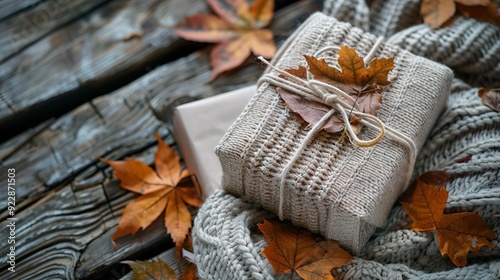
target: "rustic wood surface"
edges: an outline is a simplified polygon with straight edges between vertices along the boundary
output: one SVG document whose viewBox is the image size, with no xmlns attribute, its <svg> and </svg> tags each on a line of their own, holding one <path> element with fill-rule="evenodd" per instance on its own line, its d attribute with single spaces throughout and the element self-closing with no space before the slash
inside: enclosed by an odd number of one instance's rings
<svg viewBox="0 0 500 280">
<path fill-rule="evenodd" d="M 209 84 L 209 68 L 208 49 L 204 49 L 168 63 L 155 69 L 148 68 L 143 61 L 152 57 L 151 50 L 140 49 L 152 42 L 145 36 L 134 40 L 139 49 L 126 65 L 133 67 L 143 67 L 147 73 L 136 80 L 106 95 L 87 102 L 63 116 L 45 122 L 0 145 L 0 180 L 6 181 L 6 168 L 15 168 L 17 172 L 17 208 L 16 238 L 19 242 L 16 253 L 16 275 L 7 271 L 6 256 L 8 248 L 3 247 L 0 251 L 0 279 L 118 279 L 129 271 L 128 266 L 119 263 L 124 259 L 151 259 L 172 246 L 161 221 L 136 235 L 123 238 L 118 242 L 119 250 L 113 250 L 110 238 L 114 233 L 122 209 L 136 196 L 121 189 L 117 180 L 112 178 L 111 169 L 103 163 L 98 161 L 99 157 L 117 160 L 129 156 L 151 163 L 156 149 L 155 132 L 159 132 L 170 145 L 174 144 L 170 131 L 173 109 L 176 105 L 255 83 L 264 68 L 251 57 L 241 69 L 223 75 Z M 85 17 L 96 15 L 96 21 L 103 21 L 102 16 L 106 15 L 108 21 L 117 23 L 117 18 L 130 20 L 127 26 L 131 26 L 142 17 L 136 15 L 158 3 L 154 11 L 157 15 L 175 12 L 164 24 L 178 20 L 181 9 L 166 9 L 165 5 L 176 5 L 180 0 L 160 1 L 142 1 L 136 12 L 124 4 L 111 3 L 104 5 Z M 277 42 L 281 41 L 312 12 L 318 9 L 318 5 L 309 0 L 288 5 L 277 13 L 272 27 L 278 35 Z M 104 69 L 93 78 L 109 82 L 115 72 L 125 70 L 124 66 L 116 62 L 114 67 Z M 94 26 L 89 38 L 93 38 L 111 27 L 111 23 Z M 5 237 L 8 233 L 6 213 L 2 212 L 0 235 Z M 106 55 L 111 59 L 114 50 L 119 59 L 124 47 L 112 47 Z M 171 40 L 181 42 L 168 31 L 163 30 L 156 32 Z M 6 202 L 6 192 L 0 194 L 0 206 L 5 210 Z M 60 29 L 44 37 L 40 42 L 64 29 Z M 8 65 L 8 61 L 0 65 L 0 73 Z M 117 35 L 129 34 L 135 30 L 128 30 Z M 129 8 L 128 13 L 116 16 Z M 203 3 L 198 9 L 206 9 Z M 169 47 L 157 47 L 165 51 Z"/>
<path fill-rule="evenodd" d="M 178 53 L 182 53 L 180 47 L 181 40 L 169 28 L 189 14 L 207 11 L 207 7 L 204 1 L 194 0 L 151 0 L 137 1 L 113 1 L 76 21 L 51 33 L 4 62 L 0 70 L 0 129 L 7 131 L 22 129 L 23 124 L 50 114 L 52 110 L 61 110 L 60 106 L 73 106 L 126 84 L 146 72 L 146 68 L 155 66 Z M 126 39 L 133 34 L 141 35 L 141 39 Z M 92 1 L 82 1 L 87 3 Z"/>
<path fill-rule="evenodd" d="M 107 2 L 107 0 L 96 0 L 92 1 L 78 0 L 65 0 L 63 1 L 49 0 L 41 3 L 32 9 L 27 10 L 16 16 L 6 19 L 1 23 L 2 27 L 0 30 L 0 63 L 16 54 L 57 28 L 77 19 L 83 15 Z M 16 3 L 16 1 L 3 1 L 7 3 Z"/>
<path fill-rule="evenodd" d="M 26 9 L 32 8 L 33 7 L 37 4 L 43 0 L 19 0 L 17 1 L 0 1 L 0 21 L 5 19 L 18 13 Z"/>
</svg>

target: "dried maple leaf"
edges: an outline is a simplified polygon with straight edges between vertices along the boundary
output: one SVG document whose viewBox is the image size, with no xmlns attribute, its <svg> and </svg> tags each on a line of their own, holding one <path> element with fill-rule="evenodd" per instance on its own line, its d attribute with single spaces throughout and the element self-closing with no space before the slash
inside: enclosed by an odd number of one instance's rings
<svg viewBox="0 0 500 280">
<path fill-rule="evenodd" d="M 100 159 L 113 167 L 115 176 L 121 180 L 121 186 L 126 189 L 143 195 L 127 205 L 123 213 L 116 232 L 112 237 L 113 244 L 117 238 L 130 234 L 134 234 L 140 229 L 146 228 L 161 215 L 165 209 L 165 225 L 178 249 L 182 246 L 191 227 L 192 221 L 187 205 L 198 207 L 202 204 L 197 193 L 191 184 L 183 184 L 189 177 L 189 172 L 182 169 L 178 157 L 173 150 L 162 141 L 161 137 L 157 133 L 158 149 L 155 155 L 156 172 L 143 162 L 127 158 L 126 161 L 111 161 L 104 159 Z"/>
<path fill-rule="evenodd" d="M 208 3 L 212 9 L 218 16 L 203 14 L 186 17 L 185 22 L 175 27 L 176 34 L 184 39 L 201 42 L 216 43 L 220 43 L 213 48 L 210 55 L 212 68 L 211 81 L 223 72 L 233 69 L 242 64 L 251 53 L 268 58 L 272 57 L 276 51 L 276 47 L 273 40 L 273 34 L 271 30 L 265 29 L 261 29 L 269 24 L 273 16 L 274 4 L 274 0 L 255 0 L 250 4 L 245 0 L 208 0 Z"/>
<path fill-rule="evenodd" d="M 404 208 L 413 221 L 411 229 L 418 231 L 436 230 L 437 240 L 440 251 L 442 255 L 447 254 L 454 264 L 459 267 L 466 265 L 468 252 L 472 251 L 478 254 L 481 247 L 486 246 L 493 248 L 495 247 L 491 241 L 495 236 L 493 230 L 475 213 L 468 212 L 448 214 L 443 214 L 447 201 L 448 193 L 443 185 L 451 178 L 445 172 L 433 171 L 432 173 L 424 174 L 421 178 L 417 178 L 416 182 L 403 197 L 402 203 Z"/>
<path fill-rule="evenodd" d="M 488 22 L 493 24 L 500 25 L 500 16 L 498 12 L 498 5 L 495 0 L 491 0 L 485 5 L 473 5 L 461 4 L 462 1 L 455 0 L 457 3 L 457 10 L 464 16 L 469 18 L 473 18 L 477 19 L 481 21 Z"/>
<path fill-rule="evenodd" d="M 189 263 L 184 270 L 181 280 L 195 280 L 199 279 L 197 275 L 197 269 L 195 264 L 193 263 Z"/>
<path fill-rule="evenodd" d="M 278 87 L 277 91 L 285 102 L 286 106 L 291 110 L 301 116 L 304 121 L 308 123 L 306 129 L 310 129 L 314 125 L 320 121 L 320 120 L 331 108 L 324 104 L 306 99 L 300 96 Z M 344 121 L 339 117 L 333 114 L 323 126 L 322 129 L 330 133 L 337 133 L 343 131 L 344 127 Z M 355 132 L 358 133 L 361 129 L 361 124 L 356 117 L 353 116 L 351 123 Z"/>
<path fill-rule="evenodd" d="M 472 17 L 482 21 L 498 24 L 500 23 L 500 18 L 498 12 L 498 6 L 494 0 L 423 0 L 421 6 L 420 12 L 425 22 L 433 29 L 441 27 L 454 16 L 457 11 L 467 17 Z"/>
<path fill-rule="evenodd" d="M 278 275 L 289 272 L 296 273 L 304 279 L 333 279 L 330 271 L 335 268 L 339 267 L 350 262 L 353 258 L 350 254 L 338 246 L 337 241 L 330 241 L 316 242 L 316 238 L 314 234 L 307 230 L 275 221 L 268 221 L 264 219 L 264 223 L 258 225 L 259 229 L 265 236 L 270 245 L 265 247 L 262 252 L 266 257 Z"/>
<path fill-rule="evenodd" d="M 412 199 L 411 202 L 401 202 L 406 211 L 413 221 L 411 229 L 418 231 L 434 230 L 442 216 L 445 208 L 448 197 L 448 193 L 444 187 L 431 185 L 424 182 L 417 178 L 416 181 L 416 186 L 411 195 Z"/>
<path fill-rule="evenodd" d="M 304 55 L 309 67 L 309 71 L 313 74 L 315 79 L 332 84 L 347 93 L 356 98 L 357 107 L 360 111 L 374 115 L 380 107 L 382 99 L 381 91 L 391 83 L 388 78 L 388 74 L 394 67 L 394 57 L 386 58 L 375 58 L 370 62 L 368 67 L 366 67 L 362 57 L 357 54 L 354 48 L 350 48 L 346 46 L 340 46 L 338 63 L 342 71 L 328 65 L 324 59 L 318 59 L 313 56 Z"/>
<path fill-rule="evenodd" d="M 500 88 L 496 89 L 480 88 L 478 92 L 478 96 L 482 99 L 482 103 L 489 108 L 490 108 L 494 111 L 499 111 L 500 95 Z"/>
<path fill-rule="evenodd" d="M 173 269 L 169 267 L 166 263 L 159 259 L 151 261 L 124 261 L 121 263 L 127 264 L 131 267 L 134 276 L 133 279 L 136 280 L 177 280 L 177 277 Z"/>
</svg>

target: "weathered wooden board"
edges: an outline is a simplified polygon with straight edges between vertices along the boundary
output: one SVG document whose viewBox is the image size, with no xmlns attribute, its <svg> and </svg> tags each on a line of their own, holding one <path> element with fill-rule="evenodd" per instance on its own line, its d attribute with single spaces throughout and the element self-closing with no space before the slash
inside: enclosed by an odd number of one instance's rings
<svg viewBox="0 0 500 280">
<path fill-rule="evenodd" d="M 9 151 L 14 150 L 18 151 L 0 164 L 0 180 L 5 180 L 8 168 L 16 168 L 22 175 L 18 176 L 18 185 L 23 187 L 17 191 L 18 204 L 31 195 L 33 201 L 39 195 L 54 187 L 64 184 L 93 164 L 97 158 L 104 156 L 118 158 L 122 158 L 145 145 L 154 143 L 153 135 L 161 124 L 153 115 L 169 123 L 173 107 L 179 103 L 213 95 L 255 82 L 264 68 L 251 58 L 246 66 L 233 73 L 223 75 L 212 83 L 208 83 L 209 67 L 207 51 L 203 51 L 158 68 L 129 85 L 111 94 L 95 100 L 82 106 L 58 120 L 30 141 L 21 141 L 24 135 L 17 137 L 21 146 L 9 147 Z M 280 11 L 273 28 L 285 32 L 295 27 L 299 20 L 317 7 L 307 2 L 300 2 Z M 5 207 L 5 194 L 0 192 L 0 207 Z M 150 107 L 154 109 L 152 113 Z"/>
<path fill-rule="evenodd" d="M 0 30 L 0 63 L 7 59 L 57 28 L 66 24 L 71 21 L 76 19 L 94 9 L 107 2 L 107 0 L 96 0 L 92 1 L 80 0 L 48 0 L 37 5 L 32 9 L 27 10 L 18 15 L 11 17 L 0 23 L 2 27 Z M 3 1 L 5 2 L 16 3 L 16 1 Z"/>
<path fill-rule="evenodd" d="M 163 135 L 168 135 L 167 142 L 171 144 L 172 140 L 165 125 L 160 120 L 171 122 L 170 112 L 175 104 L 216 94 L 255 82 L 265 67 L 251 58 L 243 68 L 232 73 L 223 75 L 212 83 L 208 83 L 208 54 L 206 50 L 188 56 L 158 68 L 119 90 L 81 106 L 55 121 L 40 132 L 35 131 L 28 135 L 20 135 L 17 139 L 23 140 L 18 147 L 13 140 L 0 148 L 4 156 L 9 155 L 0 166 L 0 180 L 5 181 L 5 168 L 16 168 L 18 201 L 25 205 L 18 209 L 16 228 L 17 248 L 17 268 L 19 272 L 14 276 L 6 272 L 6 260 L 7 248 L 0 248 L 0 279 L 42 279 L 51 278 L 74 279 L 110 279 L 115 274 L 120 275 L 123 266 L 116 265 L 123 259 L 148 258 L 158 254 L 155 250 L 166 248 L 169 242 L 161 222 L 138 235 L 125 239 L 120 250 L 114 252 L 109 239 L 115 230 L 121 210 L 135 196 L 120 189 L 116 180 L 108 182 L 111 170 L 96 158 L 120 159 L 128 155 L 151 163 L 155 149 L 154 133 L 158 131 Z M 285 36 L 304 18 L 318 7 L 308 1 L 291 5 L 278 13 L 273 27 Z M 7 229 L 4 215 L 0 224 L 0 234 L 6 237 Z M 5 208 L 5 193 L 0 193 L 0 207 Z M 111 201 L 112 213 L 106 201 L 106 194 Z"/>
<path fill-rule="evenodd" d="M 62 106 L 76 106 L 94 97 L 124 85 L 146 72 L 148 66 L 155 66 L 168 58 L 168 53 L 172 58 L 181 54 L 179 42 L 181 42 L 169 28 L 182 19 L 186 15 L 207 10 L 206 2 L 197 0 L 146 0 L 142 1 L 113 1 L 76 21 L 50 34 L 4 62 L 0 67 L 0 130 L 13 131 L 21 129 L 24 124 L 51 114 Z M 124 40 L 132 34 L 142 34 L 142 39 Z"/>
<path fill-rule="evenodd" d="M 34 6 L 38 3 L 42 1 L 43 0 L 18 0 L 16 1 L 0 1 L 0 22 L 6 18 L 14 15 L 26 9 L 28 9 Z"/>
</svg>

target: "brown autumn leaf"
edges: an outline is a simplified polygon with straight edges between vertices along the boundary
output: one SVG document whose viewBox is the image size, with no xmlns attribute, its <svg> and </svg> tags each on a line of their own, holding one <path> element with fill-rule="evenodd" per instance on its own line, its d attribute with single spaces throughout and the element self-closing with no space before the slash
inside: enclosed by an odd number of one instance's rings
<svg viewBox="0 0 500 280">
<path fill-rule="evenodd" d="M 417 178 L 416 181 L 416 187 L 411 194 L 412 200 L 411 202 L 401 202 L 406 211 L 413 221 L 413 223 L 410 229 L 421 231 L 434 230 L 442 216 L 445 208 L 448 197 L 448 193 L 444 187 L 431 185 L 424 182 Z"/>
<path fill-rule="evenodd" d="M 181 280 L 195 280 L 199 279 L 197 275 L 197 269 L 195 264 L 193 263 L 189 263 L 184 270 Z"/>
<path fill-rule="evenodd" d="M 333 240 L 329 240 L 316 243 L 322 250 L 318 250 L 319 254 L 313 256 L 315 260 L 312 262 L 297 269 L 297 274 L 304 279 L 334 279 L 331 274 L 331 270 L 342 266 L 348 263 L 355 258 L 349 254 L 349 253 L 340 247 L 338 242 Z"/>
<path fill-rule="evenodd" d="M 305 99 L 303 97 L 290 92 L 278 86 L 277 91 L 285 102 L 286 106 L 293 112 L 297 113 L 304 121 L 308 123 L 306 129 L 310 129 L 314 125 L 320 121 L 320 120 L 331 108 L 321 103 Z M 344 121 L 339 117 L 333 114 L 323 126 L 322 129 L 330 133 L 337 133 L 343 131 L 344 127 Z M 361 129 L 362 125 L 354 115 L 351 120 L 351 123 L 354 130 L 357 134 Z"/>
<path fill-rule="evenodd" d="M 212 50 L 210 54 L 212 70 L 211 79 L 212 80 L 222 73 L 235 68 L 242 64 L 251 53 L 257 56 L 262 56 L 266 58 L 270 58 L 276 53 L 276 47 L 273 40 L 273 34 L 271 30 L 265 29 L 261 29 L 269 24 L 273 16 L 274 6 L 274 0 L 255 0 L 250 4 L 245 0 L 208 0 L 208 3 L 217 16 L 205 14 L 194 15 L 186 18 L 184 23 L 177 25 L 174 29 L 177 35 L 185 39 L 199 42 L 218 43 Z"/>
<path fill-rule="evenodd" d="M 488 22 L 493 24 L 500 25 L 500 16 L 498 12 L 498 5 L 495 0 L 491 0 L 485 5 L 479 5 L 471 6 L 473 5 L 460 4 L 461 1 L 456 0 L 457 4 L 457 10 L 464 16 L 469 18 L 473 18 L 477 19 L 481 21 Z"/>
<path fill-rule="evenodd" d="M 433 30 L 443 26 L 448 21 L 457 13 L 457 11 L 466 17 L 471 17 L 479 20 L 496 24 L 500 24 L 500 18 L 498 12 L 498 6 L 494 0 L 423 0 L 421 6 L 420 13 L 424 20 Z"/>
<path fill-rule="evenodd" d="M 305 229 L 296 227 L 276 221 L 269 221 L 265 219 L 263 223 L 258 225 L 259 229 L 265 236 L 270 245 L 265 247 L 262 252 L 266 257 L 278 275 L 289 272 L 296 273 L 304 279 L 334 279 L 330 272 L 334 268 L 339 267 L 350 262 L 353 258 L 350 254 L 338 246 L 338 242 L 334 241 L 330 241 L 316 242 L 316 238 L 314 234 Z"/>
<path fill-rule="evenodd" d="M 496 237 L 493 231 L 476 213 L 467 212 L 448 214 L 443 214 L 446 205 L 448 194 L 443 182 L 448 180 L 446 173 L 434 171 L 431 175 L 425 174 L 421 177 L 425 179 L 417 178 L 415 187 L 411 189 L 402 203 L 404 208 L 413 221 L 411 229 L 418 231 L 436 230 L 437 240 L 440 251 L 443 256 L 447 254 L 453 263 L 458 267 L 467 266 L 467 254 L 472 251 L 478 254 L 481 247 L 486 246 L 494 248 L 494 244 L 490 241 Z M 429 184 L 430 181 L 437 182 L 437 185 Z"/>
<path fill-rule="evenodd" d="M 166 264 L 165 262 L 158 258 L 158 259 L 151 261 L 123 261 L 121 262 L 130 266 L 133 272 L 133 280 L 177 280 L 177 277 L 173 269 Z"/>
<path fill-rule="evenodd" d="M 455 14 L 456 10 L 456 6 L 454 0 L 423 0 L 421 6 L 420 13 L 424 20 L 424 22 L 428 24 L 433 29 L 439 28 L 442 25 L 447 21 Z"/>
<path fill-rule="evenodd" d="M 482 99 L 482 103 L 486 106 L 494 111 L 499 111 L 500 95 L 500 88 L 495 89 L 481 88 L 478 91 L 478 96 Z"/>
<path fill-rule="evenodd" d="M 121 186 L 126 189 L 143 195 L 127 205 L 124 210 L 116 232 L 112 237 L 113 244 L 117 238 L 130 234 L 134 234 L 140 229 L 146 228 L 165 211 L 165 226 L 179 250 L 183 245 L 192 223 L 190 214 L 187 205 L 198 207 L 202 204 L 198 194 L 192 185 L 184 183 L 190 176 L 187 170 L 182 170 L 178 157 L 173 150 L 162 141 L 161 137 L 157 133 L 158 149 L 155 155 L 155 163 L 156 171 L 142 162 L 128 158 L 124 161 L 111 161 L 104 159 L 100 159 L 114 168 L 114 175 L 121 180 Z"/>
<path fill-rule="evenodd" d="M 382 98 L 381 91 L 390 84 L 388 77 L 389 72 L 394 68 L 394 57 L 386 58 L 374 58 L 366 68 L 363 58 L 357 54 L 354 48 L 350 48 L 346 46 L 340 46 L 338 63 L 342 71 L 328 65 L 324 59 L 318 59 L 312 56 L 304 55 L 309 67 L 309 71 L 313 74 L 315 79 L 331 84 L 335 86 L 354 97 L 355 97 L 358 109 L 363 112 L 375 115 L 381 104 Z"/>
</svg>

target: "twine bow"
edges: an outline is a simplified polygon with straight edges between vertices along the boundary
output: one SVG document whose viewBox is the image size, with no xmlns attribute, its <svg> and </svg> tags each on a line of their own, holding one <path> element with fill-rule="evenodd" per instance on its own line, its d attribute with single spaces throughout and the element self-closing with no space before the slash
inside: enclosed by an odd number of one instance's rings
<svg viewBox="0 0 500 280">
<path fill-rule="evenodd" d="M 342 90 L 332 85 L 312 79 L 307 71 L 307 81 L 275 67 L 262 57 L 258 57 L 261 61 L 280 74 L 286 77 L 287 79 L 267 73 L 259 81 L 259 87 L 262 82 L 267 82 L 272 85 L 294 93 L 306 99 L 324 104 L 332 108 L 315 124 L 307 134 L 291 159 L 284 168 L 280 175 L 279 209 L 278 214 L 280 219 L 283 220 L 283 210 L 285 181 L 290 169 L 306 147 L 308 146 L 315 136 L 334 113 L 339 112 L 344 123 L 346 133 L 351 143 L 356 146 L 363 147 L 370 147 L 375 145 L 380 142 L 385 135 L 406 147 L 410 155 L 410 163 L 405 176 L 404 186 L 406 186 L 411 178 L 412 172 L 416 157 L 416 145 L 411 139 L 399 132 L 386 126 L 380 119 L 373 115 L 358 111 L 353 104 L 356 104 L 355 100 L 348 94 Z M 376 130 L 378 133 L 376 137 L 365 140 L 358 138 L 350 122 L 351 115 L 355 115 L 361 119 L 361 123 L 369 128 Z M 379 37 L 368 54 L 364 58 L 365 65 L 368 65 L 377 50 L 383 41 L 383 37 Z M 322 53 L 332 50 L 337 50 L 340 48 L 335 46 L 329 46 L 321 49 L 315 53 L 314 57 L 319 57 Z"/>
</svg>

